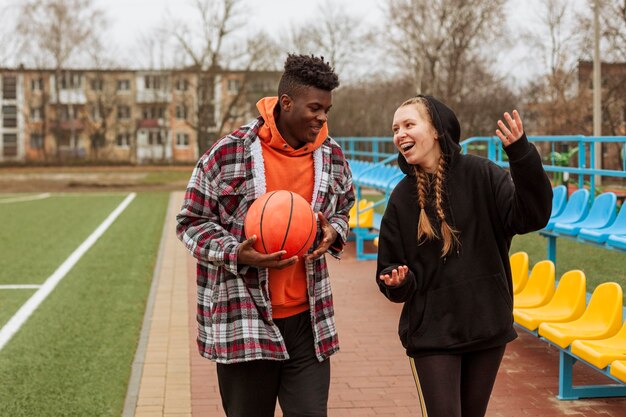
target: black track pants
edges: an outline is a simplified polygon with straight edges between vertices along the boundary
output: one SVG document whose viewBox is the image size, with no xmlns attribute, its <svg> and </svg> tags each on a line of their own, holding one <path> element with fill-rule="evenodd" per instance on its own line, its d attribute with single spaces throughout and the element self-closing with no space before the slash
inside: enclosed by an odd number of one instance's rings
<svg viewBox="0 0 626 417">
<path fill-rule="evenodd" d="M 437 355 L 414 358 L 410 358 L 411 365 L 420 400 L 421 409 L 423 417 L 484 417 L 495 380 L 506 346 L 496 348 L 456 355 Z"/>
</svg>

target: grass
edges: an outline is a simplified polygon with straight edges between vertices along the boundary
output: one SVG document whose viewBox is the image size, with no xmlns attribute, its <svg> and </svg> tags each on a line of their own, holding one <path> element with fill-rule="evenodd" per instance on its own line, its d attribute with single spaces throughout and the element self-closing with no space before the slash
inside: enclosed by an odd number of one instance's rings
<svg viewBox="0 0 626 417">
<path fill-rule="evenodd" d="M 140 193 L 135 200 L 71 271 L 0 353 L 0 381 L 11 381 L 0 385 L 1 415 L 14 417 L 101 416 L 119 416 L 122 410 L 133 358 L 137 344 L 157 253 L 168 197 L 166 193 Z M 46 233 L 45 238 L 61 242 L 65 236 Z M 30 261 L 33 265 L 37 259 L 31 257 Z M 29 229 L 27 235 L 36 235 Z"/>
<path fill-rule="evenodd" d="M 0 290 L 0 328 L 6 324 L 6 323 L 21 306 L 22 304 L 28 300 L 36 290 L 32 289 L 21 289 L 17 290 Z"/>
<path fill-rule="evenodd" d="M 0 285 L 11 284 L 40 284 L 78 247 L 123 199 L 126 194 L 112 195 L 91 194 L 87 199 L 83 193 L 75 196 L 64 196 L 52 197 L 45 200 L 30 201 L 0 205 L 0 218 L 5 219 L 0 230 L 0 253 Z"/>
<path fill-rule="evenodd" d="M 172 170 L 152 171 L 148 171 L 145 176 L 141 179 L 141 183 L 150 185 L 157 184 L 163 184 L 178 183 L 183 182 L 183 190 L 184 186 L 190 178 L 193 168 L 194 167 L 190 167 L 188 171 L 176 171 Z"/>
</svg>

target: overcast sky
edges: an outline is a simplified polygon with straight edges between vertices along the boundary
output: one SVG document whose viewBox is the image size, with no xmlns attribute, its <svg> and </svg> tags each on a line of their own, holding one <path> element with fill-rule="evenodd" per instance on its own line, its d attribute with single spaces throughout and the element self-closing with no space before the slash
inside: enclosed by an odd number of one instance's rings
<svg viewBox="0 0 626 417">
<path fill-rule="evenodd" d="M 96 4 L 105 12 L 110 25 L 104 39 L 116 50 L 117 57 L 123 61 L 137 63 L 140 38 L 149 34 L 171 17 L 183 18 L 194 15 L 195 11 L 188 0 L 95 0 Z M 525 81 L 543 65 L 537 61 L 537 53 L 524 44 L 518 37 L 521 30 L 531 28 L 539 23 L 542 0 L 508 1 L 505 12 L 509 19 L 498 24 L 507 25 L 511 34 L 511 45 L 505 50 L 491 50 L 489 55 L 494 65 L 502 75 L 510 77 L 516 82 Z M 251 30 L 265 29 L 275 40 L 280 40 L 280 35 L 285 33 L 289 27 L 304 24 L 317 14 L 320 6 L 325 0 L 244 0 Z M 334 0 L 332 4 L 341 4 L 346 11 L 362 18 L 363 24 L 372 27 L 379 27 L 382 32 L 385 27 L 385 17 L 382 9 L 386 0 Z M 566 0 L 575 8 L 586 7 L 586 0 Z M 20 0 L 0 0 L 0 5 L 19 4 Z"/>
<path fill-rule="evenodd" d="M 129 49 L 136 45 L 141 34 L 148 33 L 168 16 L 187 16 L 195 12 L 186 0 L 96 0 L 107 13 L 111 24 L 110 33 L 114 43 Z M 519 30 L 530 28 L 538 24 L 540 17 L 538 13 L 542 0 L 509 1 L 505 9 L 509 20 L 501 23 L 509 26 L 512 38 L 512 45 L 506 50 L 493 52 L 494 63 L 502 74 L 510 77 L 518 82 L 526 80 L 540 66 L 536 61 L 536 55 L 517 38 Z M 264 29 L 277 40 L 285 32 L 287 27 L 304 23 L 317 14 L 322 0 L 244 0 L 251 22 L 251 29 Z M 384 27 L 383 0 L 334 0 L 334 4 L 341 4 L 346 11 L 362 18 L 365 25 Z M 575 8 L 585 7 L 585 0 L 567 0 Z"/>
</svg>

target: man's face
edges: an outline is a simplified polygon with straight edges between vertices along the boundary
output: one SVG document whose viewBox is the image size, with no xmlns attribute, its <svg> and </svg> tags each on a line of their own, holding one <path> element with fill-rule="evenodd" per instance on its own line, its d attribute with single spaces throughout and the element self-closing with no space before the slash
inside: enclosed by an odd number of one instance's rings
<svg viewBox="0 0 626 417">
<path fill-rule="evenodd" d="M 328 113 L 332 105 L 332 92 L 308 86 L 299 89 L 291 96 L 284 94 L 279 98 L 281 109 L 280 118 L 285 131 L 281 133 L 289 145 L 296 149 L 308 143 L 313 143 L 327 119 Z"/>
</svg>

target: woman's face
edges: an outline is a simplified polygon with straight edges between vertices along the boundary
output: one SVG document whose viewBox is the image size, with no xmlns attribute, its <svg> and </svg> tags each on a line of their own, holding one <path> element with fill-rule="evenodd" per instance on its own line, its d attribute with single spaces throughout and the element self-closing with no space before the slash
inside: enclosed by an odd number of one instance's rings
<svg viewBox="0 0 626 417">
<path fill-rule="evenodd" d="M 425 114 L 426 109 L 422 109 L 420 105 L 414 104 L 399 107 L 395 112 L 392 126 L 393 134 L 393 141 L 395 145 L 405 158 L 408 163 L 412 165 L 418 165 L 426 172 L 433 173 L 436 171 L 441 153 L 441 150 L 437 138 L 437 132 Z"/>
</svg>

